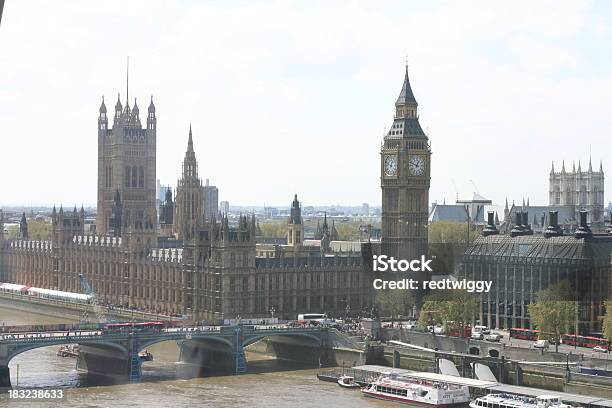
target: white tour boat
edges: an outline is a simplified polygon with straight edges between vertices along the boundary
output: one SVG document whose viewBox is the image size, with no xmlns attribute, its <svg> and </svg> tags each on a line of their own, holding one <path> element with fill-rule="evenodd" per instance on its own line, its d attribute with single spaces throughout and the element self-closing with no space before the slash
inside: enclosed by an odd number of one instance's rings
<svg viewBox="0 0 612 408">
<path fill-rule="evenodd" d="M 353 376 L 343 375 L 338 378 L 338 384 L 343 387 L 348 388 L 360 388 L 359 384 L 355 382 L 355 380 Z"/>
<path fill-rule="evenodd" d="M 572 408 L 572 405 L 565 404 L 561 401 L 560 397 L 552 395 L 542 395 L 535 398 L 526 397 L 507 394 L 489 394 L 475 399 L 468 405 L 472 408 L 489 408 L 493 407 L 498 408 Z"/>
<path fill-rule="evenodd" d="M 464 406 L 470 401 L 469 390 L 467 386 L 437 381 L 424 380 L 408 377 L 382 376 L 362 389 L 363 395 L 374 398 L 398 402 L 413 406 L 432 407 L 449 407 L 462 405 Z"/>
</svg>

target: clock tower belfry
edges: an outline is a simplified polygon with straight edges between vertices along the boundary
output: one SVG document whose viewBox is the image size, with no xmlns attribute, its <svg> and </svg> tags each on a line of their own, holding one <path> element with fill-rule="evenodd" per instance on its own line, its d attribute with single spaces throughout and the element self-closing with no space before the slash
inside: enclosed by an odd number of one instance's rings
<svg viewBox="0 0 612 408">
<path fill-rule="evenodd" d="M 395 104 L 395 114 L 393 124 L 384 137 L 381 150 L 382 225 L 382 253 L 400 259 L 415 259 L 427 254 L 427 225 L 429 206 L 429 199 L 431 152 L 428 138 L 420 126 L 417 108 L 418 104 L 411 89 L 407 65 L 406 68 L 404 82 L 399 96 Z"/>
</svg>

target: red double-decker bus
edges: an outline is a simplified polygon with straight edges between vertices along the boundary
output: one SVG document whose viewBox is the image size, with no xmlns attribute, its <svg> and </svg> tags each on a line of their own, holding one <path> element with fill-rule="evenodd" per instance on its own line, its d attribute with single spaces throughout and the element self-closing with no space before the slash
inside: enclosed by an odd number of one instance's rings
<svg viewBox="0 0 612 408">
<path fill-rule="evenodd" d="M 563 334 L 562 337 L 562 343 L 569 345 L 592 348 L 598 346 L 611 350 L 611 345 L 609 340 L 602 338 L 597 337 L 587 336 L 572 334 Z"/>
<path fill-rule="evenodd" d="M 510 337 L 513 338 L 520 339 L 529 340 L 533 341 L 538 340 L 539 332 L 539 330 L 526 329 L 520 328 L 511 328 L 510 331 Z"/>
</svg>

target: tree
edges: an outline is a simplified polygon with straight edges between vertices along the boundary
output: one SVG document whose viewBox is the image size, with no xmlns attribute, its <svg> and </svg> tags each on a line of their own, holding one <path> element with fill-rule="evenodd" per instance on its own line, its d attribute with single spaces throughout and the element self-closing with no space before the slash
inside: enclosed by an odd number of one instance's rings
<svg viewBox="0 0 612 408">
<path fill-rule="evenodd" d="M 29 239 L 38 240 L 47 240 L 51 239 L 52 228 L 52 224 L 43 220 L 27 219 Z M 7 237 L 10 239 L 17 239 L 19 236 L 19 226 L 15 225 L 10 227 L 7 232 Z"/>
<path fill-rule="evenodd" d="M 573 291 L 568 281 L 562 281 L 552 285 L 545 289 L 538 292 L 535 297 L 535 302 L 531 303 L 528 307 L 529 314 L 533 323 L 538 329 L 540 333 L 548 335 L 555 345 L 555 351 L 558 352 L 558 346 L 562 335 L 571 331 L 575 319 L 576 307 Z"/>
<path fill-rule="evenodd" d="M 262 232 L 263 237 L 268 238 L 284 238 L 287 233 L 287 221 L 268 221 L 260 224 L 260 228 Z"/>
<path fill-rule="evenodd" d="M 439 243 L 464 244 L 468 242 L 472 242 L 477 237 L 481 235 L 481 231 L 477 228 L 470 226 L 469 231 L 469 241 L 468 238 L 468 226 L 466 222 L 446 221 L 437 221 L 429 224 L 428 227 L 428 241 L 431 243 Z"/>
<path fill-rule="evenodd" d="M 476 295 L 462 290 L 441 290 L 434 291 L 425 297 L 423 305 L 420 312 L 419 324 L 425 326 L 438 324 L 443 325 L 446 330 L 451 322 L 453 326 L 461 329 L 461 333 L 463 333 L 463 328 L 472 323 L 478 311 L 478 301 Z"/>
<path fill-rule="evenodd" d="M 462 259 L 467 245 L 480 235 L 480 230 L 476 229 L 470 229 L 468 243 L 468 228 L 467 223 L 456 222 L 452 221 L 437 221 L 428 225 L 428 252 L 429 256 L 433 261 L 431 266 L 435 274 L 440 275 L 454 275 Z"/>
<path fill-rule="evenodd" d="M 359 240 L 360 236 L 360 232 L 358 227 L 352 224 L 348 223 L 340 223 L 335 225 L 338 232 L 338 236 L 340 241 L 350 241 Z"/>
<path fill-rule="evenodd" d="M 388 289 L 386 290 L 378 290 L 375 298 L 375 302 L 379 309 L 381 309 L 382 313 L 389 314 L 393 320 L 398 315 L 409 315 L 411 312 L 415 304 L 415 298 L 411 290 L 396 289 L 394 290 Z"/>
<path fill-rule="evenodd" d="M 604 338 L 609 339 L 607 340 L 612 340 L 612 300 L 609 300 L 605 302 L 605 310 L 606 312 L 603 317 L 603 332 Z"/>
</svg>

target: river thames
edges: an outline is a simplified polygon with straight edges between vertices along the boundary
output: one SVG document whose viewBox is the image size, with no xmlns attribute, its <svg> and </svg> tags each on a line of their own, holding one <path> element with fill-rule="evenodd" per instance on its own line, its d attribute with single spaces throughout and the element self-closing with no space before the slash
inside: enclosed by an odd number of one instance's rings
<svg viewBox="0 0 612 408">
<path fill-rule="evenodd" d="M 249 374 L 237 376 L 219 376 L 185 379 L 177 378 L 178 350 L 175 342 L 167 341 L 148 348 L 154 357 L 154 361 L 143 363 L 143 378 L 140 382 L 109 385 L 84 373 L 76 370 L 76 359 L 57 357 L 58 345 L 28 351 L 15 357 L 9 364 L 12 385 L 21 388 L 62 388 L 65 394 L 65 400 L 37 402 L 10 401 L 6 393 L 0 394 L 0 406 L 23 407 L 150 407 L 280 407 L 379 407 L 394 406 L 398 404 L 364 398 L 359 391 L 344 389 L 333 383 L 320 382 L 316 377 L 317 370 L 268 358 L 247 352 Z M 8 325 L 41 323 L 50 324 L 67 322 L 62 319 L 0 308 L 0 323 Z"/>
</svg>

